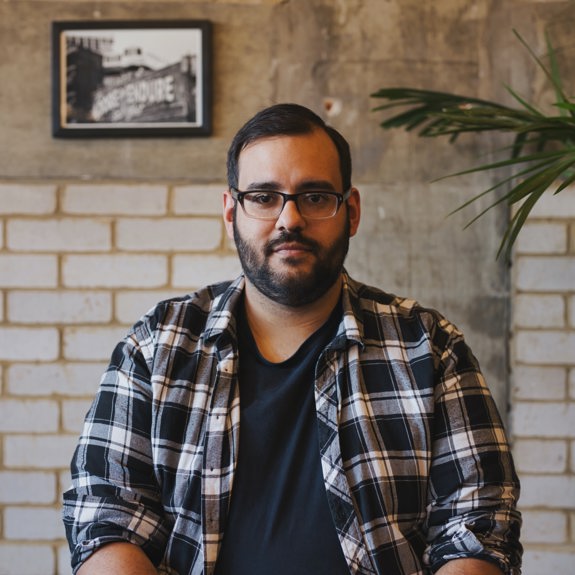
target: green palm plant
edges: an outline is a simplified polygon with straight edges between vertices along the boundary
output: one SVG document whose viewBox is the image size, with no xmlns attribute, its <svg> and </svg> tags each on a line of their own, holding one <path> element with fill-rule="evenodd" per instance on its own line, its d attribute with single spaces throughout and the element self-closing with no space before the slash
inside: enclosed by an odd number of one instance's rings
<svg viewBox="0 0 575 575">
<path fill-rule="evenodd" d="M 415 130 L 423 137 L 447 136 L 452 143 L 463 133 L 494 131 L 514 134 L 513 144 L 505 150 L 508 156 L 503 160 L 481 165 L 452 174 L 444 177 L 459 176 L 470 173 L 512 167 L 512 176 L 507 172 L 495 185 L 475 196 L 452 212 L 457 212 L 487 194 L 504 189 L 487 208 L 469 222 L 469 226 L 494 206 L 506 202 L 509 206 L 518 205 L 504 233 L 497 255 L 505 254 L 508 259 L 514 243 L 531 210 L 545 191 L 554 188 L 554 194 L 559 193 L 575 180 L 575 101 L 569 99 L 564 92 L 558 67 L 556 53 L 548 38 L 549 69 L 536 55 L 518 33 L 513 32 L 529 52 L 550 82 L 555 95 L 556 115 L 548 115 L 527 102 L 510 87 L 505 87 L 520 106 L 510 107 L 489 101 L 447 93 L 409 88 L 385 88 L 373 93 L 371 97 L 388 101 L 372 110 L 379 111 L 400 107 L 408 109 L 381 122 L 383 129 L 403 128 L 407 131 Z"/>
</svg>

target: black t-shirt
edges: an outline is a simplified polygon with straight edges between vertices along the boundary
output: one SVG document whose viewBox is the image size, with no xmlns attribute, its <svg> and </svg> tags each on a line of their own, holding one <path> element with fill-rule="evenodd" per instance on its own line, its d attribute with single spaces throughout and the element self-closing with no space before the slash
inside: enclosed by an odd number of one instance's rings
<svg viewBox="0 0 575 575">
<path fill-rule="evenodd" d="M 338 306 L 327 322 L 305 342 L 291 358 L 281 363 L 270 363 L 260 355 L 244 316 L 239 317 L 239 334 L 240 430 L 238 465 L 234 481 L 231 504 L 215 575 L 349 575 L 349 570 L 342 551 L 328 505 L 320 462 L 314 394 L 314 370 L 319 355 L 336 331 L 342 310 Z"/>
</svg>

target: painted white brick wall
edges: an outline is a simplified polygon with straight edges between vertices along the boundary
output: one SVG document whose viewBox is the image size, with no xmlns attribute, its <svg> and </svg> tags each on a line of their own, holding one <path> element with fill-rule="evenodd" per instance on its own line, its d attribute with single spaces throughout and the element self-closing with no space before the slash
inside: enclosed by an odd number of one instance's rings
<svg viewBox="0 0 575 575">
<path fill-rule="evenodd" d="M 59 349 L 59 334 L 57 329 L 51 328 L 31 328 L 9 327 L 0 327 L 0 360 L 7 361 L 25 361 L 44 360 L 42 361 L 54 360 L 58 357 Z"/>
<path fill-rule="evenodd" d="M 58 405 L 54 400 L 36 399 L 0 399 L 0 433 L 4 432 L 54 432 L 58 431 L 58 426 L 59 412 Z"/>
<path fill-rule="evenodd" d="M 47 185 L 0 183 L 0 575 L 70 575 L 69 556 L 61 520 L 61 494 L 70 484 L 69 464 L 85 416 L 115 344 L 139 318 L 160 300 L 185 294 L 200 285 L 234 277 L 240 271 L 233 245 L 226 238 L 221 216 L 222 194 L 226 184 L 100 183 L 70 182 Z"/>
<path fill-rule="evenodd" d="M 199 287 L 203 285 L 219 282 L 228 279 L 234 278 L 241 272 L 241 266 L 238 258 L 236 254 L 227 256 L 190 256 L 182 255 L 174 256 L 173 261 L 173 285 L 182 289 L 188 286 Z"/>
<path fill-rule="evenodd" d="M 55 563 L 54 552 L 51 545 L 46 544 L 42 545 L 34 544 L 8 544 L 0 543 L 0 564 L 2 567 L 2 575 L 32 575 L 49 574 L 54 572 Z"/>
<path fill-rule="evenodd" d="M 0 214 L 11 215 L 29 214 L 42 215 L 46 215 L 54 213 L 56 206 L 56 201 L 57 185 L 51 185 L 21 184 L 5 183 L 0 183 Z"/>
<path fill-rule="evenodd" d="M 113 185 L 109 183 L 103 184 L 89 184 L 69 185 L 65 188 L 62 198 L 62 211 L 66 214 L 82 214 L 91 216 L 100 215 L 125 215 L 129 216 L 140 215 L 165 215 L 167 210 L 168 194 L 167 187 L 160 185 Z"/>
<path fill-rule="evenodd" d="M 100 291 L 47 291 L 32 290 L 28 291 L 15 291 L 8 294 L 7 307 L 8 318 L 12 323 L 45 324 L 108 323 L 112 318 L 112 293 Z"/>
<path fill-rule="evenodd" d="M 220 217 L 223 203 L 223 193 L 226 188 L 226 184 L 213 184 L 215 185 L 196 186 L 178 186 L 173 190 L 172 206 L 174 214 L 181 215 L 210 215 Z"/>
<path fill-rule="evenodd" d="M 135 218 L 119 220 L 116 225 L 116 242 L 119 249 L 129 251 L 161 252 L 186 251 L 202 252 L 215 250 L 220 246 L 221 240 L 222 225 L 217 219 L 189 218 L 164 218 L 160 220 Z"/>
<path fill-rule="evenodd" d="M 99 360 L 105 361 L 109 359 L 115 343 L 119 341 L 126 335 L 127 329 L 124 327 L 72 327 L 64 329 L 63 346 L 63 355 L 65 359 L 72 360 L 86 360 L 90 361 Z"/>
<path fill-rule="evenodd" d="M 7 231 L 7 248 L 16 251 L 49 252 L 86 251 L 109 251 L 111 246 L 111 228 L 109 222 L 88 218 L 70 218 L 44 221 L 36 219 L 14 219 L 8 222 Z"/>
<path fill-rule="evenodd" d="M 533 211 L 533 215 L 517 243 L 514 259 L 513 333 L 512 348 L 514 358 L 511 389 L 512 425 L 515 458 L 522 485 L 520 506 L 524 514 L 523 541 L 525 548 L 523 575 L 570 575 L 575 561 L 575 308 L 574 304 L 575 276 L 575 190 L 573 186 L 556 196 L 545 194 Z"/>
<path fill-rule="evenodd" d="M 174 297 L 184 296 L 188 290 L 180 289 L 175 289 L 171 290 L 126 290 L 116 293 L 115 298 L 115 319 L 119 322 L 125 324 L 133 324 L 156 304 L 161 301 Z"/>
<path fill-rule="evenodd" d="M 76 288 L 83 287 L 101 288 L 162 287 L 166 285 L 168 280 L 168 258 L 163 255 L 132 255 L 115 253 L 106 255 L 76 255 L 64 256 L 63 261 L 62 279 L 64 287 Z"/>
<path fill-rule="evenodd" d="M 57 490 L 56 476 L 54 473 L 42 472 L 34 472 L 0 471 L 0 504 L 53 504 L 58 503 L 59 497 Z"/>
<path fill-rule="evenodd" d="M 524 511 L 524 527 L 522 533 L 522 539 L 524 543 L 538 544 L 543 543 L 568 543 L 568 518 L 565 513 L 554 511 Z"/>
<path fill-rule="evenodd" d="M 99 380 L 107 363 L 97 363 L 87 362 L 79 363 L 58 361 L 60 362 L 36 363 L 16 363 L 8 367 L 5 378 L 5 392 L 10 395 L 17 396 L 27 396 L 40 397 L 56 395 L 71 397 L 91 396 L 96 392 Z"/>
<path fill-rule="evenodd" d="M 57 287 L 58 283 L 58 260 L 57 256 L 51 255 L 37 255 L 23 254 L 17 255 L 3 252 L 0 256 L 0 288 L 25 288 L 40 287 L 44 288 Z"/>
<path fill-rule="evenodd" d="M 7 540 L 29 540 L 40 541 L 44 540 L 51 541 L 61 539 L 64 533 L 64 528 L 61 518 L 61 514 L 58 510 L 53 508 L 33 507 L 6 507 L 3 514 L 4 535 Z"/>
</svg>

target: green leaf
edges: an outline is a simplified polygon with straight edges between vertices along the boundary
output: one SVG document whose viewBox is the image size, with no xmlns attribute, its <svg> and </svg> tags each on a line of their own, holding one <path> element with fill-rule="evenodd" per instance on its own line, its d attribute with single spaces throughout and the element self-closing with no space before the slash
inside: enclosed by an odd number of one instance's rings
<svg viewBox="0 0 575 575">
<path fill-rule="evenodd" d="M 481 172 L 505 170 L 504 174 L 496 183 L 453 210 L 450 215 L 468 206 L 479 199 L 506 186 L 511 187 L 468 223 L 466 228 L 494 207 L 502 203 L 511 205 L 522 202 L 505 232 L 498 254 L 504 253 L 508 256 L 519 232 L 535 203 L 545 191 L 558 182 L 554 193 L 559 193 L 575 181 L 575 103 L 568 98 L 563 90 L 556 53 L 547 35 L 546 39 L 550 68 L 547 68 L 519 34 L 514 30 L 516 36 L 543 72 L 554 89 L 559 115 L 547 115 L 528 102 L 509 86 L 505 87 L 520 107 L 510 107 L 486 100 L 442 92 L 404 87 L 379 89 L 370 96 L 385 101 L 372 110 L 378 112 L 401 108 L 402 111 L 384 120 L 380 125 L 385 129 L 399 128 L 417 132 L 419 136 L 429 138 L 445 136 L 453 143 L 461 134 L 491 131 L 514 134 L 513 144 L 507 148 L 509 157 L 456 172 L 435 180 Z"/>
</svg>

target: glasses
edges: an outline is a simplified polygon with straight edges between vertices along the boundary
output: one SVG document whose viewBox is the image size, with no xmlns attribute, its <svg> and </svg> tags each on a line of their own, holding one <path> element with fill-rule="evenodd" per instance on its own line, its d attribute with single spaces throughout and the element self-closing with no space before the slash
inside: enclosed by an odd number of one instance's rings
<svg viewBox="0 0 575 575">
<path fill-rule="evenodd" d="M 342 203 L 350 197 L 351 189 L 342 194 L 335 192 L 319 190 L 308 191 L 295 194 L 289 194 L 277 191 L 260 190 L 246 191 L 241 191 L 235 188 L 231 188 L 231 196 L 238 201 L 246 215 L 251 218 L 265 220 L 274 220 L 279 217 L 288 201 L 294 201 L 301 216 L 308 219 L 317 220 L 332 218 L 337 213 Z"/>
</svg>

